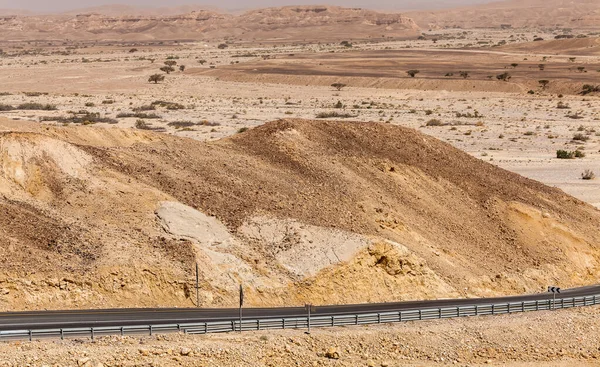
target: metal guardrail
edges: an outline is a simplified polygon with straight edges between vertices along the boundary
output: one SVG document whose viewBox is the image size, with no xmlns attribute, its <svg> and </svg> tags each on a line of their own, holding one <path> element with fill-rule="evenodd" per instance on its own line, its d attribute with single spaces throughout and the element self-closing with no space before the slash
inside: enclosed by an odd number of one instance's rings
<svg viewBox="0 0 600 367">
<path fill-rule="evenodd" d="M 181 332 L 189 334 L 223 333 L 237 331 L 251 331 L 275 329 L 307 329 L 310 323 L 311 328 L 353 325 L 365 325 L 439 319 L 516 313 L 534 311 L 560 309 L 589 306 L 600 304 L 600 295 L 566 298 L 520 302 L 438 308 L 420 309 L 390 312 L 321 316 L 282 318 L 268 318 L 240 320 L 195 323 L 183 324 L 164 324 L 133 326 L 50 329 L 0 331 L 0 341 L 21 340 L 30 340 L 46 338 L 92 338 L 111 335 L 152 335 L 157 333 Z"/>
</svg>

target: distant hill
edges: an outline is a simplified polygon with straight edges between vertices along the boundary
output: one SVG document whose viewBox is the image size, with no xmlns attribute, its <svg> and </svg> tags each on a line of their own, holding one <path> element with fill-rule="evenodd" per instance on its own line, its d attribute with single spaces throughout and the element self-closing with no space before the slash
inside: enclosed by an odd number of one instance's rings
<svg viewBox="0 0 600 367">
<path fill-rule="evenodd" d="M 91 9 L 74 14 L 35 16 L 13 16 L 0 19 L 0 38 L 6 40 L 55 40 L 68 38 L 74 40 L 104 40 L 127 41 L 218 39 L 229 37 L 245 40 L 294 40 L 333 41 L 346 38 L 355 39 L 364 39 L 383 36 L 396 37 L 413 36 L 417 34 L 419 29 L 412 20 L 398 13 L 381 13 L 369 10 L 328 6 L 300 6 L 262 9 L 249 11 L 238 16 L 209 10 L 200 10 L 178 15 L 129 15 L 117 16 L 109 14 L 135 12 L 135 8 L 112 6 Z M 179 8 L 183 11 L 191 8 Z"/>
<path fill-rule="evenodd" d="M 405 13 L 410 17 L 422 28 L 451 28 L 458 27 L 462 28 L 499 27 L 504 24 L 517 28 L 526 27 L 567 27 L 590 28 L 600 28 L 600 1 L 596 0 L 511 0 L 488 4 L 435 11 L 418 11 Z"/>
</svg>

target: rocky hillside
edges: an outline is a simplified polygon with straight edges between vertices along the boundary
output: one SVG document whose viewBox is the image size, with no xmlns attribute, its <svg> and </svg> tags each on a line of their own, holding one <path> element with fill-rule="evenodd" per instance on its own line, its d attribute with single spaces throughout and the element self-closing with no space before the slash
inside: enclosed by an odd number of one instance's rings
<svg viewBox="0 0 600 367">
<path fill-rule="evenodd" d="M 134 41 L 167 40 L 199 40 L 222 39 L 228 37 L 245 40 L 308 40 L 319 41 L 338 40 L 342 38 L 365 39 L 384 35 L 393 37 L 414 36 L 419 29 L 412 20 L 399 14 L 385 14 L 367 10 L 325 6 L 303 6 L 262 9 L 247 12 L 238 16 L 206 10 L 194 11 L 183 15 L 167 16 L 132 15 L 120 16 L 103 15 L 95 13 L 86 13 L 74 15 L 16 16 L 0 16 L 0 30 L 3 40 L 55 40 L 67 38 L 73 40 Z"/>
<path fill-rule="evenodd" d="M 492 166 L 437 140 L 410 129 L 376 123 L 352 123 L 292 120 L 276 121 L 220 141 L 205 143 L 154 133 L 117 129 L 51 127 L 0 120 L 0 255 L 3 265 L 0 275 L 0 309 L 131 306 L 193 306 L 193 266 L 200 263 L 202 306 L 234 305 L 238 283 L 245 283 L 250 305 L 298 305 L 308 301 L 315 303 L 379 302 L 423 298 L 496 295 L 538 291 L 550 283 L 566 287 L 597 282 L 600 236 L 598 210 L 555 189 Z"/>
<path fill-rule="evenodd" d="M 503 25 L 509 25 L 515 28 L 547 27 L 568 28 L 583 28 L 598 29 L 600 25 L 600 3 L 596 0 L 508 0 L 483 5 L 436 11 L 419 11 L 406 13 L 421 27 L 438 29 L 443 28 L 485 28 L 494 27 L 499 28 Z"/>
</svg>

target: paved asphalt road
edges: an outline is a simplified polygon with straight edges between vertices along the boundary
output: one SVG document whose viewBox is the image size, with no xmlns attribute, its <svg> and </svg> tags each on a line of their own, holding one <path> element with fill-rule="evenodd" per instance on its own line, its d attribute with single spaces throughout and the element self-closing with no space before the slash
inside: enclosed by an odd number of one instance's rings
<svg viewBox="0 0 600 367">
<path fill-rule="evenodd" d="M 224 321 L 237 320 L 239 316 L 239 309 L 170 308 L 170 309 L 154 308 L 156 309 L 124 309 L 49 311 L 18 312 L 0 313 L 0 331 L 17 330 L 30 330 L 87 327 L 147 325 L 198 323 L 209 321 Z M 403 311 L 432 308 L 482 305 L 541 300 L 547 300 L 553 298 L 551 293 L 539 293 L 529 295 L 492 298 L 462 299 L 452 299 L 376 304 L 317 306 L 311 314 L 315 316 L 325 316 L 362 313 L 369 313 Z M 244 308 L 243 313 L 245 319 L 257 318 L 302 317 L 306 315 L 305 307 L 286 307 L 284 308 Z M 565 290 L 556 295 L 556 299 L 596 295 L 600 295 L 600 285 Z"/>
</svg>

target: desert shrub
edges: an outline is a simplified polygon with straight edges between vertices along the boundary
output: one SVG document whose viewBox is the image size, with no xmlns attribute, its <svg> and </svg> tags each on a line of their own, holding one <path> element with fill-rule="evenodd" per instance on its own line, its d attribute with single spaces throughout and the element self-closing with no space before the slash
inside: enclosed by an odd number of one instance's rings
<svg viewBox="0 0 600 367">
<path fill-rule="evenodd" d="M 338 101 L 334 106 L 334 108 L 341 109 L 344 107 L 344 106 L 342 102 L 338 100 Z"/>
<path fill-rule="evenodd" d="M 322 119 L 331 118 L 346 118 L 357 117 L 357 115 L 353 115 L 348 113 L 341 113 L 334 111 L 330 112 L 323 112 L 316 114 L 316 118 Z"/>
<path fill-rule="evenodd" d="M 556 108 L 559 109 L 570 109 L 570 106 L 562 101 L 559 101 Z"/>
<path fill-rule="evenodd" d="M 248 129 L 247 127 L 243 127 L 239 129 L 238 128 L 237 133 L 243 133 L 249 130 Z"/>
<path fill-rule="evenodd" d="M 432 119 L 428 121 L 427 120 L 426 126 L 443 126 L 443 124 L 441 120 L 437 119 Z"/>
<path fill-rule="evenodd" d="M 229 47 L 227 44 L 223 43 L 222 43 L 218 45 L 218 49 L 225 49 Z"/>
<path fill-rule="evenodd" d="M 414 78 L 416 75 L 417 74 L 421 72 L 418 70 L 408 70 L 406 73 L 412 78 Z"/>
<path fill-rule="evenodd" d="M 176 70 L 171 66 L 164 66 L 159 69 L 160 70 L 166 73 L 166 74 L 170 74 L 172 72 Z"/>
<path fill-rule="evenodd" d="M 102 104 L 114 104 L 115 102 L 114 100 L 110 99 L 106 100 L 104 100 L 103 99 Z"/>
<path fill-rule="evenodd" d="M 35 103 L 29 102 L 27 103 L 23 103 L 19 105 L 18 105 L 16 109 L 23 110 L 44 110 L 46 111 L 57 110 L 57 106 L 49 104 Z"/>
<path fill-rule="evenodd" d="M 24 95 L 30 97 L 36 97 L 44 95 L 48 95 L 48 93 L 38 92 L 23 92 Z"/>
<path fill-rule="evenodd" d="M 557 150 L 556 153 L 557 158 L 560 159 L 573 159 L 574 157 L 574 152 L 572 152 L 564 150 Z"/>
<path fill-rule="evenodd" d="M 344 84 L 345 83 L 334 83 L 330 85 L 332 86 L 330 87 L 332 87 L 338 90 L 339 91 L 348 85 Z"/>
<path fill-rule="evenodd" d="M 95 107 L 95 104 L 92 102 L 86 102 L 85 105 L 87 107 Z"/>
<path fill-rule="evenodd" d="M 576 141 L 587 141 L 589 140 L 589 136 L 585 135 L 581 133 L 576 133 L 573 137 L 572 139 Z"/>
<path fill-rule="evenodd" d="M 143 111 L 147 111 L 156 110 L 155 105 L 142 105 L 142 106 L 134 108 L 133 111 L 136 112 Z"/>
<path fill-rule="evenodd" d="M 14 106 L 6 104 L 0 104 L 0 111 L 10 111 L 15 109 Z"/>
<path fill-rule="evenodd" d="M 165 78 L 164 75 L 158 74 L 153 74 L 149 77 L 148 82 L 153 82 L 156 84 L 158 84 L 158 82 L 164 81 Z"/>
<path fill-rule="evenodd" d="M 205 120 L 205 121 L 198 122 L 186 121 L 173 121 L 168 123 L 167 125 L 170 126 L 177 128 L 183 128 L 195 126 L 208 126 L 212 127 L 216 126 L 220 126 L 220 123 L 216 122 L 210 122 Z"/>
<path fill-rule="evenodd" d="M 54 121 L 62 123 L 74 123 L 86 125 L 97 123 L 117 124 L 118 120 L 111 118 L 107 117 L 103 117 L 98 113 L 91 113 L 83 111 L 79 111 L 85 113 L 74 113 L 70 116 L 52 117 L 41 117 L 39 121 Z"/>
<path fill-rule="evenodd" d="M 505 73 L 500 74 L 495 77 L 499 80 L 506 81 L 507 81 L 511 79 L 511 77 L 509 73 L 505 72 Z"/>
<path fill-rule="evenodd" d="M 586 95 L 593 93 L 600 92 L 600 85 L 596 85 L 596 86 L 588 84 L 584 84 L 586 85 L 583 85 L 582 90 L 579 94 Z"/>
<path fill-rule="evenodd" d="M 583 151 L 579 150 L 572 151 L 562 150 L 557 150 L 556 153 L 558 159 L 566 159 L 583 158 L 585 157 L 585 153 Z"/>
<path fill-rule="evenodd" d="M 480 114 L 476 109 L 473 113 L 469 112 L 464 113 L 456 112 L 456 117 L 459 118 L 480 118 L 484 117 L 484 116 Z"/>
<path fill-rule="evenodd" d="M 581 175 L 582 179 L 585 180 L 591 180 L 595 178 L 595 173 L 592 171 L 588 169 L 586 169 Z"/>
<path fill-rule="evenodd" d="M 165 108 L 168 110 L 177 110 L 183 109 L 187 108 L 183 105 L 178 103 L 165 101 L 159 100 L 158 100 L 151 103 L 152 106 L 157 106 Z"/>
<path fill-rule="evenodd" d="M 116 118 L 131 118 L 133 117 L 141 119 L 159 119 L 162 117 L 161 116 L 154 113 L 153 113 L 134 112 L 136 113 L 121 113 L 117 114 Z"/>
</svg>

